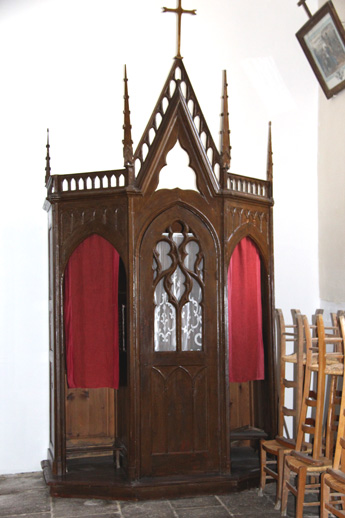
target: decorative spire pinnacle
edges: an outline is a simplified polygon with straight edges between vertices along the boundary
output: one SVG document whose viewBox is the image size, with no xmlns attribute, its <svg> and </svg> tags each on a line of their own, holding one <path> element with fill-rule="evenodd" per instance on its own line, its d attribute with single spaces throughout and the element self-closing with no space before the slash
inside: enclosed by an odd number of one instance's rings
<svg viewBox="0 0 345 518">
<path fill-rule="evenodd" d="M 181 4 L 182 0 L 177 0 L 177 6 L 175 9 L 163 7 L 163 13 L 167 12 L 174 13 L 177 15 L 177 54 L 175 57 L 179 59 L 183 59 L 180 52 L 181 42 L 181 28 L 182 16 L 183 14 L 187 14 L 196 15 L 196 9 L 191 10 L 187 10 L 183 9 Z"/>
<path fill-rule="evenodd" d="M 49 179 L 51 175 L 50 159 L 50 155 L 49 148 L 50 150 L 49 137 L 49 129 L 47 129 L 47 142 L 46 147 L 47 151 L 46 158 L 46 165 L 45 169 L 46 173 L 45 178 L 45 186 L 47 187 Z"/>
<path fill-rule="evenodd" d="M 269 123 L 268 135 L 268 139 L 267 160 L 267 181 L 272 182 L 273 178 L 273 160 L 272 143 L 271 124 L 271 120 Z"/>
<path fill-rule="evenodd" d="M 133 164 L 133 143 L 131 133 L 131 129 L 129 104 L 128 86 L 127 71 L 125 64 L 124 73 L 124 118 L 124 123 L 123 127 L 124 131 L 123 150 L 124 164 L 125 166 Z"/>
<path fill-rule="evenodd" d="M 226 69 L 223 72 L 223 80 L 222 113 L 221 113 L 220 150 L 223 166 L 227 171 L 230 167 L 231 157 L 230 134 L 229 121 L 228 102 L 227 79 Z"/>
</svg>

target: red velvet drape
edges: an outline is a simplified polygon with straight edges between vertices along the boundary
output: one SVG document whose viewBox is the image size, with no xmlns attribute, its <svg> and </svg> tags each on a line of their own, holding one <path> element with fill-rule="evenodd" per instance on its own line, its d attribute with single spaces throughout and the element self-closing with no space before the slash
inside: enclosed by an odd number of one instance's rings
<svg viewBox="0 0 345 518">
<path fill-rule="evenodd" d="M 65 271 L 64 294 L 64 313 L 67 379 L 69 388 L 94 388 L 107 387 L 118 388 L 119 380 L 119 368 L 118 291 L 119 254 L 111 244 L 100 236 L 94 234 L 81 243 L 73 253 L 70 258 Z"/>
<path fill-rule="evenodd" d="M 228 271 L 228 314 L 229 336 L 229 382 L 241 382 L 264 379 L 264 352 L 262 332 L 261 276 L 260 267 L 260 256 L 257 248 L 250 238 L 243 238 L 236 247 L 232 255 Z"/>
</svg>

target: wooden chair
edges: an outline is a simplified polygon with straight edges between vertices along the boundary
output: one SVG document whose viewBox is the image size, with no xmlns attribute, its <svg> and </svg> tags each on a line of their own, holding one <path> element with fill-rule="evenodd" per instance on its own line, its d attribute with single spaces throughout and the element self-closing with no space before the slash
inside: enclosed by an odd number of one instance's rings
<svg viewBox="0 0 345 518">
<path fill-rule="evenodd" d="M 282 516 L 286 516 L 288 494 L 290 490 L 296 497 L 296 518 L 302 518 L 304 506 L 320 506 L 320 501 L 305 502 L 305 493 L 318 493 L 320 489 L 320 477 L 332 464 L 333 452 L 330 447 L 331 442 L 327 440 L 328 435 L 333 433 L 330 425 L 333 421 L 331 413 L 334 406 L 330 404 L 326 424 L 326 446 L 323 446 L 323 416 L 325 400 L 326 375 L 342 376 L 344 371 L 343 357 L 343 351 L 339 351 L 339 345 L 343 345 L 342 337 L 326 334 L 322 315 L 317 315 L 317 338 L 312 339 L 310 327 L 306 317 L 303 318 L 307 350 L 305 380 L 300 419 L 299 423 L 295 450 L 285 457 L 281 506 Z M 313 371 L 317 377 L 317 392 L 310 390 Z M 310 452 L 302 451 L 307 435 L 309 436 Z M 332 344 L 333 350 L 328 352 L 326 344 Z M 309 415 L 310 410 L 314 411 L 315 418 L 311 419 Z M 292 484 L 290 479 L 293 475 L 296 483 Z M 332 388 L 337 385 L 331 384 Z"/>
<path fill-rule="evenodd" d="M 341 402 L 343 379 L 339 376 L 335 375 L 330 377 L 329 390 L 327 401 L 328 399 L 328 409 L 327 416 L 328 422 L 325 429 L 330 431 L 326 437 L 324 437 L 324 447 L 327 451 L 334 452 L 335 448 L 335 441 L 337 436 L 339 425 L 340 408 Z"/>
<path fill-rule="evenodd" d="M 345 409 L 343 408 L 342 414 L 343 418 L 340 418 L 338 434 L 339 447 L 337 443 L 334 461 L 333 468 L 327 468 L 327 472 L 322 475 L 321 492 L 321 503 L 320 518 L 328 518 L 330 514 L 340 518 L 345 518 Z"/>
<path fill-rule="evenodd" d="M 280 509 L 284 459 L 284 455 L 289 452 L 295 447 L 295 441 L 289 438 L 285 425 L 285 417 L 292 416 L 295 424 L 299 417 L 302 397 L 302 389 L 304 374 L 304 369 L 305 357 L 303 343 L 304 343 L 303 320 L 299 310 L 291 309 L 293 325 L 285 325 L 282 309 L 275 309 L 278 341 L 278 348 L 280 352 L 280 388 L 279 411 L 278 436 L 272 440 L 262 440 L 260 446 L 260 453 L 261 471 L 259 495 L 262 496 L 266 483 L 267 478 L 276 480 L 277 484 L 276 489 L 276 496 L 275 509 Z M 294 388 L 294 408 L 288 408 L 285 404 L 285 390 L 288 388 Z M 294 375 L 293 379 L 288 379 L 286 367 L 288 363 L 293 364 L 294 368 Z M 293 351 L 287 351 L 287 342 L 293 342 Z M 284 437 L 284 428 L 286 432 L 287 437 Z"/>
<path fill-rule="evenodd" d="M 345 375 L 343 381 L 342 394 L 340 406 L 340 415 L 336 445 L 333 466 L 332 468 L 328 468 L 326 473 L 322 475 L 321 494 L 321 507 L 320 518 L 328 518 L 329 513 L 339 518 L 345 518 Z M 342 312 L 338 312 L 341 335 L 345 337 L 345 318 Z"/>
<path fill-rule="evenodd" d="M 336 433 L 337 433 L 339 422 L 339 412 L 342 390 L 342 379 L 337 376 L 330 376 L 328 391 L 329 396 L 328 399 L 329 403 L 328 416 L 329 422 L 326 428 L 334 432 L 328 434 L 328 437 L 324 437 L 324 447 L 328 448 L 329 451 L 334 451 Z M 341 336 L 341 333 L 339 319 L 340 312 L 336 313 L 330 313 L 331 327 L 325 327 L 325 332 L 327 336 Z M 342 342 L 334 344 L 335 351 L 342 352 Z M 318 313 L 323 314 L 323 310 L 317 310 L 316 314 L 313 317 L 313 321 L 316 325 L 316 317 Z M 315 324 L 313 331 L 313 336 L 317 336 L 316 326 Z"/>
</svg>

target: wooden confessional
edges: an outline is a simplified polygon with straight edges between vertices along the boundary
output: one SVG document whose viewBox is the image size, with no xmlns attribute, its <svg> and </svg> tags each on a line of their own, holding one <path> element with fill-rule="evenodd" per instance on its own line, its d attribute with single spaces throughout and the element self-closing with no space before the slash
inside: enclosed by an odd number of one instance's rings
<svg viewBox="0 0 345 518">
<path fill-rule="evenodd" d="M 269 133 L 267 181 L 229 173 L 230 149 L 226 77 L 224 73 L 223 108 L 220 152 L 214 143 L 181 58 L 175 58 L 166 82 L 135 153 L 132 149 L 127 83 L 125 75 L 124 169 L 68 175 L 51 175 L 48 139 L 46 173 L 47 197 L 45 205 L 49 223 L 50 397 L 50 441 L 47 460 L 41 464 L 52 495 L 116 498 L 152 498 L 237 490 L 259 481 L 259 468 L 237 453 L 249 450 L 250 442 L 243 430 L 261 429 L 271 438 L 276 432 L 276 399 L 273 321 L 272 153 Z M 107 386 L 92 388 L 69 383 L 67 339 L 67 268 L 81 246 L 91 247 L 93 243 L 107 243 L 119 256 L 117 275 L 116 325 L 111 332 L 117 336 L 117 348 L 108 363 L 119 362 L 118 390 Z M 228 271 L 231 257 L 237 245 L 248 237 L 260 257 L 260 271 L 264 368 L 264 379 L 229 383 Z M 169 164 L 169 151 L 187 154 L 189 163 L 185 171 L 195 179 L 191 189 L 161 188 L 163 171 L 173 180 L 174 166 Z M 80 327 L 80 335 L 89 333 L 89 325 L 107 305 L 103 300 Z M 91 262 L 93 280 L 103 269 L 102 262 Z M 251 320 L 250 315 L 243 325 L 243 343 Z M 98 344 L 94 342 L 94 356 L 95 369 L 99 353 Z M 248 364 L 255 362 L 255 356 L 249 353 Z M 78 293 L 88 286 L 82 280 Z"/>
</svg>

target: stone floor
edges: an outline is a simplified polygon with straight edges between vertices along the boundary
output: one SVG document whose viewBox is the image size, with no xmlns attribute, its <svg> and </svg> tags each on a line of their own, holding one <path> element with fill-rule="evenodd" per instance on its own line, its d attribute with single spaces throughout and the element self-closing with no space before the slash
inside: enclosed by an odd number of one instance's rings
<svg viewBox="0 0 345 518">
<path fill-rule="evenodd" d="M 271 518 L 280 516 L 280 512 L 274 509 L 274 502 L 275 484 L 268 484 L 263 497 L 259 497 L 257 489 L 253 489 L 224 495 L 141 502 L 125 502 L 102 500 L 66 499 L 50 497 L 48 489 L 44 482 L 41 472 L 27 474 L 4 476 L 0 476 L 0 518 L 76 518 L 80 517 L 91 518 L 230 518 L 256 518 L 260 517 Z M 294 517 L 294 501 L 289 499 L 288 516 Z M 313 513 L 307 516 L 318 516 L 318 510 L 314 508 Z"/>
</svg>

